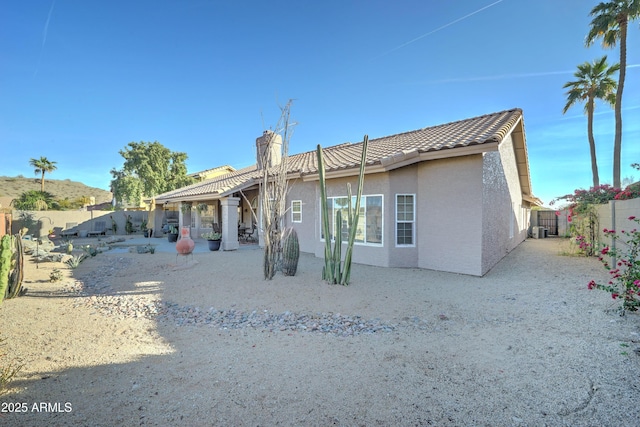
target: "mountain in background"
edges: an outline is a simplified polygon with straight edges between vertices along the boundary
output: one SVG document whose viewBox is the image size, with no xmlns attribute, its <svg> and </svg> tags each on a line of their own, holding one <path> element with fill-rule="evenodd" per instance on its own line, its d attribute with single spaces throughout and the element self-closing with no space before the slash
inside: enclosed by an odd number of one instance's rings
<svg viewBox="0 0 640 427">
<path fill-rule="evenodd" d="M 64 199 L 74 200 L 81 197 L 95 197 L 95 203 L 98 204 L 111 202 L 112 198 L 111 192 L 101 189 L 88 186 L 80 182 L 72 181 L 68 179 L 64 180 L 45 179 L 45 191 L 51 193 L 55 199 L 65 200 Z M 10 177 L 0 176 L 0 197 L 3 207 L 8 207 L 11 200 L 30 190 L 41 191 L 40 178 Z"/>
</svg>

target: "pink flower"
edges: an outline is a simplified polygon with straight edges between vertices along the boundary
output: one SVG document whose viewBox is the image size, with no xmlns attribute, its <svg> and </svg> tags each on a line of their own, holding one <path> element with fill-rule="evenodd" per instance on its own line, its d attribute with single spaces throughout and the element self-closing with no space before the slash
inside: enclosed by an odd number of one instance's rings
<svg viewBox="0 0 640 427">
<path fill-rule="evenodd" d="M 628 219 L 633 221 L 633 219 L 634 221 L 636 217 L 634 216 L 630 216 Z"/>
<path fill-rule="evenodd" d="M 601 250 L 601 254 L 604 255 L 605 255 L 609 252 L 610 248 L 609 247 L 605 247 Z"/>
<path fill-rule="evenodd" d="M 619 295 L 617 293 L 613 293 L 611 294 L 613 299 L 615 300 Z"/>
<path fill-rule="evenodd" d="M 591 280 L 588 284 L 588 289 L 591 290 L 595 288 L 596 286 L 596 284 L 594 280 Z"/>
</svg>

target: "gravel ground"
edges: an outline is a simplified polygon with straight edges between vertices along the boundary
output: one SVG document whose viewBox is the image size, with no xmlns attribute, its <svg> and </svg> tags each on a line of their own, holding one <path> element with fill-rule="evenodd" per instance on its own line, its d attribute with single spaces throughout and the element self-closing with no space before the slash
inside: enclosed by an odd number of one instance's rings
<svg viewBox="0 0 640 427">
<path fill-rule="evenodd" d="M 51 270 L 65 265 L 52 263 L 29 266 L 27 295 L 0 305 L 7 358 L 25 364 L 8 393 L 1 397 L 0 421 L 12 426 L 131 425 L 169 426 L 267 425 L 356 426 L 395 425 L 570 426 L 636 426 L 640 415 L 640 315 L 618 316 L 614 300 L 602 292 L 586 290 L 587 281 L 607 277 L 597 260 L 562 256 L 562 239 L 526 240 L 483 278 L 414 269 L 383 269 L 355 264 L 350 287 L 330 286 L 320 280 L 322 260 L 303 254 L 296 277 L 276 276 L 273 281 L 261 280 L 261 250 L 201 253 L 181 259 L 172 254 L 105 253 L 85 261 L 77 270 L 64 269 L 65 280 L 53 284 L 46 281 Z"/>
</svg>

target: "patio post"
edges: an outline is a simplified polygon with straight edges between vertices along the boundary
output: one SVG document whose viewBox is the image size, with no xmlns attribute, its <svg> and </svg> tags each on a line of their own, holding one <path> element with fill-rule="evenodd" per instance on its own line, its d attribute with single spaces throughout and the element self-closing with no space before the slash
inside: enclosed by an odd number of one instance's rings
<svg viewBox="0 0 640 427">
<path fill-rule="evenodd" d="M 236 250 L 239 248 L 238 233 L 238 209 L 240 198 L 236 197 L 229 197 L 220 199 L 222 215 L 222 250 L 227 251 Z"/>
</svg>

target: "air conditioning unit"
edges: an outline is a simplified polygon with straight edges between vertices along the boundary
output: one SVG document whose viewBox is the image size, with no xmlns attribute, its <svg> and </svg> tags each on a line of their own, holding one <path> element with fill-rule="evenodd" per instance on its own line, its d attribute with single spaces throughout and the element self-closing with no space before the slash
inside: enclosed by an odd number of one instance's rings
<svg viewBox="0 0 640 427">
<path fill-rule="evenodd" d="M 534 226 L 533 228 L 532 226 L 532 234 L 533 238 L 538 239 L 544 238 L 545 236 L 544 232 L 545 228 L 543 227 L 538 226 Z"/>
</svg>

